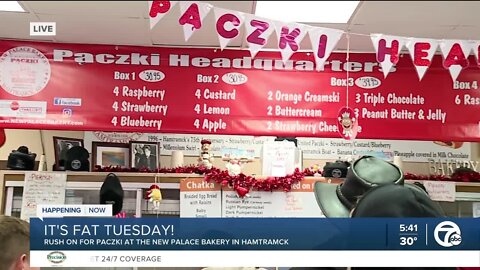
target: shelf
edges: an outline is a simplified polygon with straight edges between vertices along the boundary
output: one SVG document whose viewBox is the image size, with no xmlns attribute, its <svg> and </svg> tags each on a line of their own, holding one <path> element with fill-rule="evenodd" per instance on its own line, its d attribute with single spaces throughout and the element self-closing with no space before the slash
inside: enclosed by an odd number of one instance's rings
<svg viewBox="0 0 480 270">
<path fill-rule="evenodd" d="M 114 172 L 120 178 L 122 182 L 154 182 L 151 180 L 158 176 L 157 182 L 162 183 L 179 183 L 180 179 L 196 177 L 202 177 L 197 174 L 181 174 L 169 173 L 171 174 L 163 173 L 136 173 Z M 58 171 L 57 173 L 67 173 L 67 181 L 84 182 L 103 182 L 107 175 L 111 172 L 68 172 Z M 23 181 L 25 171 L 14 171 L 4 170 L 0 171 L 0 175 L 3 175 L 3 181 L 7 180 L 10 181 Z M 147 181 L 144 180 L 147 178 L 151 179 Z"/>
<path fill-rule="evenodd" d="M 179 183 L 181 179 L 190 178 L 202 178 L 202 175 L 194 174 L 159 173 L 141 173 L 119 172 L 114 173 L 120 178 L 122 182 L 153 182 L 152 180 L 157 176 L 157 182 L 162 183 Z M 67 173 L 68 176 L 67 181 L 84 182 L 103 182 L 109 173 L 110 172 L 57 172 L 60 173 Z M 12 181 L 23 181 L 25 171 L 2 170 L 0 173 L 3 176 L 1 181 L 3 185 L 5 180 Z M 456 191 L 461 192 L 480 193 L 480 183 L 470 183 L 456 182 Z M 341 183 L 344 180 L 340 179 L 319 177 L 306 177 L 306 179 L 314 179 L 318 181 L 335 184 Z M 406 180 L 407 183 L 420 182 L 422 184 L 423 180 Z M 254 176 L 258 179 L 267 178 L 262 176 Z"/>
<path fill-rule="evenodd" d="M 456 188 L 456 192 L 463 192 L 476 193 L 480 193 L 480 183 L 475 183 L 459 182 L 455 182 Z M 406 180 L 407 183 L 412 183 L 417 182 L 422 183 L 425 181 L 423 180 Z"/>
</svg>

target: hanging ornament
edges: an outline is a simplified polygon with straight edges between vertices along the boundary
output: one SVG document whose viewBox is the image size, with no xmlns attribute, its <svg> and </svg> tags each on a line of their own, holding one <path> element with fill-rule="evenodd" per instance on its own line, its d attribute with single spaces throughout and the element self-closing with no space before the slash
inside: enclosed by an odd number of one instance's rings
<svg viewBox="0 0 480 270">
<path fill-rule="evenodd" d="M 349 107 L 349 84 L 347 84 L 346 89 L 346 107 L 341 108 L 338 114 L 338 120 L 337 124 L 338 130 L 343 139 L 352 140 L 356 138 L 358 130 L 358 115 L 354 112 L 352 108 Z M 347 48 L 346 59 L 347 67 L 349 64 L 350 42 L 350 35 L 347 31 L 346 35 L 347 43 Z M 348 82 L 350 78 L 349 73 L 349 69 L 347 69 L 346 76 Z"/>
<path fill-rule="evenodd" d="M 461 40 L 444 40 L 440 42 L 440 46 L 441 52 L 444 58 L 443 63 L 444 68 L 448 69 L 452 78 L 455 83 L 461 71 L 469 66 L 469 62 L 468 57 L 470 54 L 472 48 L 472 44 L 467 41 Z"/>
<path fill-rule="evenodd" d="M 389 73 L 392 69 L 394 65 L 398 64 L 400 57 L 400 53 L 405 43 L 405 38 L 396 36 L 392 36 L 380 34 L 371 34 L 371 39 L 373 43 L 377 57 L 377 61 L 380 63 L 385 79 Z"/>
<path fill-rule="evenodd" d="M 150 202 L 152 202 L 154 207 L 154 210 L 158 210 L 160 206 L 160 203 L 162 199 L 162 195 L 160 189 L 160 188 L 158 185 L 154 184 L 155 185 L 151 185 L 149 190 L 147 192 L 147 196 Z"/>
<path fill-rule="evenodd" d="M 240 33 L 239 29 L 242 25 L 244 21 L 244 17 L 243 13 L 219 8 L 214 8 L 215 19 L 216 25 L 216 31 L 219 39 L 221 51 L 228 45 L 230 41 L 238 37 Z"/>
<path fill-rule="evenodd" d="M 344 32 L 340 30 L 332 29 L 317 27 L 311 27 L 308 31 L 313 51 L 314 51 L 314 55 L 316 62 L 316 70 L 319 71 L 324 69 L 324 63 L 328 58 L 342 36 Z"/>
<path fill-rule="evenodd" d="M 187 1 L 180 1 L 181 16 L 179 19 L 179 24 L 183 26 L 185 41 L 188 41 L 193 34 L 193 33 L 202 28 L 203 21 L 211 9 L 213 7 L 209 4 L 199 2 Z"/>
<path fill-rule="evenodd" d="M 406 44 L 406 46 L 411 56 L 413 64 L 416 70 L 420 81 L 421 81 L 424 75 L 431 64 L 431 61 L 436 51 L 438 46 L 438 42 L 433 39 L 426 39 L 410 38 Z"/>
<path fill-rule="evenodd" d="M 246 30 L 246 42 L 249 48 L 250 53 L 252 58 L 255 58 L 256 54 L 265 46 L 270 36 L 273 32 L 275 28 L 274 24 L 272 21 L 265 19 L 249 14 L 245 14 L 245 23 L 244 23 Z"/>
<path fill-rule="evenodd" d="M 345 107 L 344 107 L 340 109 L 338 116 L 338 120 L 337 124 L 339 132 L 342 137 L 347 140 L 351 140 L 355 139 L 358 131 L 358 122 L 354 112 L 351 108 Z"/>
<path fill-rule="evenodd" d="M 156 24 L 169 12 L 170 12 L 175 5 L 178 1 L 160 1 L 157 0 L 153 1 L 148 1 L 149 8 L 150 28 L 151 29 L 153 29 Z"/>
<path fill-rule="evenodd" d="M 289 60 L 292 55 L 300 49 L 300 45 L 302 41 L 307 33 L 307 26 L 302 24 L 294 23 L 284 24 L 286 23 L 275 21 L 274 26 L 277 34 L 278 44 L 278 48 L 280 51 L 282 56 L 282 60 L 284 63 Z"/>
</svg>

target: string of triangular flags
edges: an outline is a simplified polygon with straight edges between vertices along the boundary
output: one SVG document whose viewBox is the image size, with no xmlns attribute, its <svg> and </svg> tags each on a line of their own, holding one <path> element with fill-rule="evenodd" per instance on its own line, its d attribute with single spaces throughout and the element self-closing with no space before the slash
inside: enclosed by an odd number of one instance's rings
<svg viewBox="0 0 480 270">
<path fill-rule="evenodd" d="M 240 27 L 245 26 L 246 33 L 244 38 L 253 59 L 264 46 L 271 35 L 275 30 L 278 42 L 277 46 L 284 62 L 288 61 L 293 54 L 300 50 L 300 44 L 307 34 L 309 35 L 314 56 L 317 70 L 322 70 L 326 61 L 345 32 L 341 30 L 310 26 L 298 23 L 288 23 L 271 20 L 242 12 L 218 8 L 206 3 L 194 1 L 148 1 L 149 9 L 150 29 L 154 28 L 164 16 L 170 12 L 178 4 L 180 8 L 180 16 L 177 21 L 183 28 L 185 41 L 189 40 L 193 34 L 203 27 L 203 21 L 213 8 L 217 36 L 218 36 L 221 50 L 227 47 L 230 42 L 240 36 Z M 398 63 L 401 50 L 405 45 L 411 57 L 420 81 L 430 66 L 432 59 L 439 46 L 443 59 L 443 66 L 448 69 L 453 80 L 455 82 L 461 71 L 469 66 L 468 58 L 473 49 L 478 65 L 480 65 L 479 53 L 480 49 L 480 41 L 462 40 L 442 40 L 419 38 L 404 37 L 380 34 L 370 34 L 376 52 L 377 60 L 382 68 L 385 79 L 394 65 Z"/>
</svg>

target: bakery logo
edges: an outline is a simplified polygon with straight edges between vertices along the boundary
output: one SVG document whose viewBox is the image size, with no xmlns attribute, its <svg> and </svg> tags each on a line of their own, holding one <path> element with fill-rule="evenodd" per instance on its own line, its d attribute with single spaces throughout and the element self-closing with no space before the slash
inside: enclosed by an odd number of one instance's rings
<svg viewBox="0 0 480 270">
<path fill-rule="evenodd" d="M 77 106 L 77 107 L 82 105 L 82 99 L 80 98 L 63 98 L 55 97 L 54 100 L 53 105 L 58 106 Z"/>
<path fill-rule="evenodd" d="M 65 254 L 63 252 L 57 251 L 56 251 L 49 253 L 47 256 L 47 260 L 50 262 L 54 264 L 58 264 L 63 263 L 66 259 L 67 258 Z"/>
<path fill-rule="evenodd" d="M 32 96 L 43 90 L 50 80 L 51 72 L 51 68 L 48 60 L 43 53 L 32 47 L 16 47 L 7 51 L 0 56 L 0 70 L 3 70 L 0 74 L 0 87 L 10 94 L 19 97 L 25 97 Z"/>
<path fill-rule="evenodd" d="M 451 247 L 460 245 L 462 241 L 461 235 L 461 231 L 459 227 L 456 223 L 449 221 L 445 221 L 440 223 L 435 227 L 434 233 L 434 237 L 436 241 L 440 246 L 445 247 Z"/>
</svg>

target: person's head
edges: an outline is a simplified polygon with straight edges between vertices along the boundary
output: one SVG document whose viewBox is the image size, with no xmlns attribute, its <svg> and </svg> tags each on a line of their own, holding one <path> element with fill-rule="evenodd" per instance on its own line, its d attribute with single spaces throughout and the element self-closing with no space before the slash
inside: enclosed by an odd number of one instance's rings
<svg viewBox="0 0 480 270">
<path fill-rule="evenodd" d="M 30 237 L 30 232 L 29 225 L 27 222 L 15 217 L 1 215 L 0 218 L 0 265 L 7 267 L 1 269 L 14 270 L 27 270 L 40 269 L 30 267 L 29 257 L 30 243 L 29 245 Z"/>
<path fill-rule="evenodd" d="M 338 185 L 334 185 L 329 183 L 319 182 L 315 182 L 314 191 L 317 202 L 323 214 L 327 217 L 337 217 L 344 218 L 349 217 L 349 214 L 360 197 L 366 192 L 375 187 L 390 184 L 394 184 L 403 185 L 404 181 L 403 172 L 394 164 L 378 158 L 370 156 L 363 156 L 352 164 L 349 168 L 346 178 L 342 184 Z"/>
<path fill-rule="evenodd" d="M 364 217 L 392 217 L 415 218 L 429 218 L 446 217 L 442 209 L 438 203 L 434 202 L 422 188 L 414 184 L 406 184 L 404 185 L 386 185 L 377 187 L 372 189 L 366 193 L 359 200 L 351 214 L 351 218 Z"/>
<path fill-rule="evenodd" d="M 147 156 L 147 157 L 151 155 L 151 149 L 149 145 L 145 145 L 143 149 L 145 156 Z"/>
</svg>

